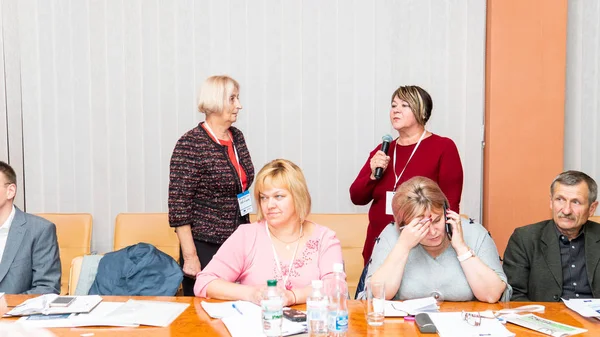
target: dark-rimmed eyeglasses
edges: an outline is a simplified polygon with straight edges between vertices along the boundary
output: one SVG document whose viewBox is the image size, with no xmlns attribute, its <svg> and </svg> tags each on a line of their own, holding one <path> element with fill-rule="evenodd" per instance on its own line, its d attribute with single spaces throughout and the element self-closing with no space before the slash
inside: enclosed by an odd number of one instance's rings
<svg viewBox="0 0 600 337">
<path fill-rule="evenodd" d="M 462 319 L 470 325 L 473 326 L 477 327 L 481 325 L 482 319 L 497 319 L 497 314 L 485 315 L 480 312 L 468 312 L 462 311 L 461 314 Z"/>
</svg>

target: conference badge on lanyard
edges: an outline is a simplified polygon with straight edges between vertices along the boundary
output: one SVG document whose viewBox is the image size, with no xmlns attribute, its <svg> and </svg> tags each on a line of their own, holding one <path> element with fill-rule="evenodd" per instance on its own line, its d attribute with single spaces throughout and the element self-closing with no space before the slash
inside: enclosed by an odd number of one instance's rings
<svg viewBox="0 0 600 337">
<path fill-rule="evenodd" d="M 408 165 L 415 153 L 421 142 L 424 138 L 427 132 L 425 128 L 407 161 L 403 169 L 400 173 L 400 175 L 396 175 L 396 148 L 394 145 L 393 159 L 394 157 L 393 167 L 395 178 L 394 191 L 386 191 L 386 215 L 393 215 L 392 206 L 392 200 L 394 196 L 396 188 L 400 179 L 402 176 Z"/>
<path fill-rule="evenodd" d="M 392 206 L 392 200 L 395 194 L 395 191 L 387 191 L 386 194 L 386 207 L 385 214 L 388 215 L 393 215 Z"/>
<path fill-rule="evenodd" d="M 253 211 L 253 208 L 251 198 L 249 191 L 250 190 L 246 190 L 246 191 L 241 193 L 237 195 L 237 198 L 240 209 L 241 216 L 244 216 L 248 214 Z"/>
</svg>

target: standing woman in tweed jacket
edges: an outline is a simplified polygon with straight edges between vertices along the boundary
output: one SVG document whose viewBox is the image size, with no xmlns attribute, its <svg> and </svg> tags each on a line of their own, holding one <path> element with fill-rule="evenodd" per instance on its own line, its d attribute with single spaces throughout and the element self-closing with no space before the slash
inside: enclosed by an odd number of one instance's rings
<svg viewBox="0 0 600 337">
<path fill-rule="evenodd" d="M 193 296 L 194 278 L 209 262 L 222 244 L 237 228 L 240 224 L 249 223 L 248 204 L 251 199 L 247 191 L 254 179 L 254 167 L 242 132 L 233 126 L 242 107 L 239 98 L 239 83 L 228 76 L 211 76 L 201 85 L 198 101 L 198 110 L 206 115 L 205 121 L 183 135 L 176 144 L 170 161 L 169 208 L 169 222 L 171 227 L 175 227 L 181 246 L 180 262 L 185 276 L 182 283 L 184 295 Z"/>
</svg>

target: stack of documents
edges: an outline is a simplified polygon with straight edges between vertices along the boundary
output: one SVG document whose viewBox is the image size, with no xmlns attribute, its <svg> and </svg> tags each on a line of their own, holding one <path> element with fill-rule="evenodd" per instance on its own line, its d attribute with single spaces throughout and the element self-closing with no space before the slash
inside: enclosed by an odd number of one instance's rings
<svg viewBox="0 0 600 337">
<path fill-rule="evenodd" d="M 70 305 L 63 307 L 50 307 L 49 303 L 59 296 L 55 294 L 47 294 L 26 300 L 5 314 L 5 316 L 24 316 L 37 314 L 50 315 L 80 313 L 88 313 L 98 305 L 103 300 L 99 295 L 80 296 L 76 296 L 74 301 Z"/>
<path fill-rule="evenodd" d="M 593 317 L 600 320 L 600 299 L 575 299 L 567 300 L 563 299 L 563 301 L 567 307 L 585 317 Z"/>
<path fill-rule="evenodd" d="M 475 326 L 470 324 L 464 320 L 461 312 L 442 312 L 438 313 L 428 313 L 436 328 L 440 337 L 468 337 L 472 336 L 501 337 L 512 337 L 516 335 L 505 328 L 506 327 L 496 318 L 481 318 L 481 325 Z M 485 316 L 491 315 L 491 312 L 485 312 Z"/>
<path fill-rule="evenodd" d="M 261 307 L 253 303 L 245 301 L 233 301 L 216 303 L 204 302 L 201 303 L 205 311 L 213 318 L 220 318 L 229 331 L 232 337 L 261 337 L 265 336 L 263 332 Z M 282 336 L 288 336 L 307 332 L 305 323 L 293 322 L 283 318 L 282 331 Z"/>
<path fill-rule="evenodd" d="M 385 305 L 384 310 L 385 317 L 402 317 L 410 315 L 414 315 L 420 312 L 428 312 L 437 311 L 439 307 L 434 297 L 428 297 L 424 298 L 410 300 L 400 301 L 385 301 Z"/>
<path fill-rule="evenodd" d="M 132 327 L 143 325 L 166 327 L 172 323 L 190 304 L 184 303 L 154 301 L 130 300 L 124 303 L 120 302 L 105 302 L 101 303 L 93 310 L 87 314 L 68 314 L 48 315 L 33 315 L 21 318 L 17 321 L 28 326 L 43 328 L 50 327 L 70 327 L 93 326 L 119 326 Z"/>
</svg>

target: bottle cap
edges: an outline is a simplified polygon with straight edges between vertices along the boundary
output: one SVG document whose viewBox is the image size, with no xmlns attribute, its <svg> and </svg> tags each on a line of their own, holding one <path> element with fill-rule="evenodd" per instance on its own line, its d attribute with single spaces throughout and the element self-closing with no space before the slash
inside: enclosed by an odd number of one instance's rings
<svg viewBox="0 0 600 337">
<path fill-rule="evenodd" d="M 323 281 L 321 280 L 312 280 L 312 288 L 315 289 L 319 289 L 323 287 Z"/>
<path fill-rule="evenodd" d="M 275 287 L 277 284 L 277 280 L 276 280 L 270 279 L 272 280 L 267 280 L 267 286 L 270 287 Z"/>
<path fill-rule="evenodd" d="M 344 271 L 344 267 L 342 263 L 334 263 L 333 267 L 333 271 L 337 273 L 340 273 Z"/>
</svg>

